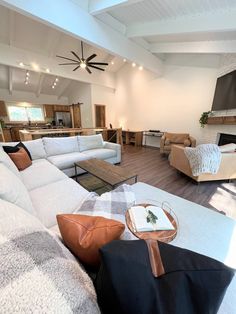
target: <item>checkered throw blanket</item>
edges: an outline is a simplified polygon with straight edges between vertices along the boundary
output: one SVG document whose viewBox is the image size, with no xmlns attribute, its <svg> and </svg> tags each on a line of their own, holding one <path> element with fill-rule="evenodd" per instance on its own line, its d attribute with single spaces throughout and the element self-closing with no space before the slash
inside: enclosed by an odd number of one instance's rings
<svg viewBox="0 0 236 314">
<path fill-rule="evenodd" d="M 111 219 L 117 220 L 121 222 L 126 225 L 125 220 L 125 214 L 127 209 L 134 205 L 136 200 L 135 195 L 130 185 L 123 184 L 112 191 L 104 193 L 100 196 L 95 193 L 90 193 L 79 209 L 75 213 L 80 214 L 94 216 L 100 216 Z M 121 239 L 128 240 L 132 239 L 136 239 L 126 226 L 123 235 L 122 233 Z"/>
<path fill-rule="evenodd" d="M 13 204 L 4 201 L 0 199 L 0 313 L 14 314 L 43 313 L 53 313 L 57 314 L 80 313 L 95 314 L 100 313 L 96 300 L 96 295 L 91 281 L 80 265 L 66 248 L 42 226 L 38 220 Z"/>
</svg>

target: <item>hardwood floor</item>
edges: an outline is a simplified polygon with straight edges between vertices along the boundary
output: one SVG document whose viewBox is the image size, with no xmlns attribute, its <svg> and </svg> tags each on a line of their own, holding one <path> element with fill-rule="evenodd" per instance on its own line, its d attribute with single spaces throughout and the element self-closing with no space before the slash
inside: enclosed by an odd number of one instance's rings
<svg viewBox="0 0 236 314">
<path fill-rule="evenodd" d="M 138 181 L 146 183 L 164 190 L 178 196 L 215 210 L 226 212 L 228 216 L 236 219 L 236 180 L 230 183 L 226 181 L 205 182 L 198 184 L 188 177 L 178 171 L 169 165 L 168 158 L 161 156 L 158 149 L 141 147 L 136 148 L 130 145 L 125 145 L 121 166 L 126 167 L 138 174 Z"/>
</svg>

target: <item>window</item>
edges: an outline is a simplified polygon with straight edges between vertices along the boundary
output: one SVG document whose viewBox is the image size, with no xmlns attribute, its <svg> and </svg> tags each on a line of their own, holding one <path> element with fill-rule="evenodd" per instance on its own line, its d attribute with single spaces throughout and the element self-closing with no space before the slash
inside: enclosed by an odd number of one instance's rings
<svg viewBox="0 0 236 314">
<path fill-rule="evenodd" d="M 9 116 L 10 121 L 20 122 L 35 121 L 44 121 L 44 116 L 43 111 L 41 107 L 26 107 L 12 106 L 8 106 L 8 110 Z"/>
</svg>

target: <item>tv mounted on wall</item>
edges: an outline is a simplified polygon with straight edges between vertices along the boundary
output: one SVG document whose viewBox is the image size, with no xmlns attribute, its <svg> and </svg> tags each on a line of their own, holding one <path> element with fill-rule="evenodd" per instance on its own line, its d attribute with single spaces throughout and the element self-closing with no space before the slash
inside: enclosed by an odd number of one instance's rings
<svg viewBox="0 0 236 314">
<path fill-rule="evenodd" d="M 236 70 L 233 71 L 225 75 L 218 78 L 217 80 L 214 97 L 212 107 L 212 111 L 226 110 L 231 109 L 236 109 Z"/>
</svg>

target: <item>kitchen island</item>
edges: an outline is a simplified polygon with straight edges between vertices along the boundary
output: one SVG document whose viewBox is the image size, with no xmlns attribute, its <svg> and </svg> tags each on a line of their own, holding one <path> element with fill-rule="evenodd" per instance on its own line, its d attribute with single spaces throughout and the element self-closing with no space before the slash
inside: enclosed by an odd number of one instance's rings
<svg viewBox="0 0 236 314">
<path fill-rule="evenodd" d="M 68 128 L 54 129 L 48 128 L 50 129 L 25 129 L 19 130 L 20 140 L 23 141 L 27 141 L 37 139 L 44 137 L 62 137 L 66 136 L 85 135 L 89 135 L 101 133 L 103 135 L 103 139 L 106 141 L 111 142 L 115 142 L 121 144 L 123 150 L 122 132 L 121 128 L 114 129 L 100 128 Z"/>
<path fill-rule="evenodd" d="M 76 135 L 83 134 L 83 130 L 80 128 L 63 128 L 61 129 L 37 129 L 33 130 L 25 129 L 19 130 L 20 138 L 21 141 L 27 141 L 31 140 L 36 139 L 47 136 L 49 137 L 72 136 Z"/>
</svg>

